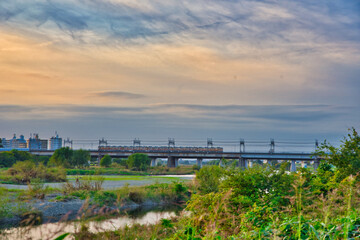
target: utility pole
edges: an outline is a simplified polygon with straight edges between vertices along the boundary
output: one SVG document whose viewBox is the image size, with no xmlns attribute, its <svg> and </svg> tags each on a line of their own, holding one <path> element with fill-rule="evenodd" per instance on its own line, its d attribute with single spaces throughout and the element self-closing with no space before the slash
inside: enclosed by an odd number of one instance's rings
<svg viewBox="0 0 360 240">
<path fill-rule="evenodd" d="M 209 148 L 213 147 L 213 142 L 212 138 L 207 138 L 207 146 L 208 148 L 211 147 Z"/>
<path fill-rule="evenodd" d="M 168 138 L 168 147 L 170 148 L 171 147 L 175 147 L 175 139 L 173 138 Z"/>
<path fill-rule="evenodd" d="M 66 139 L 64 139 L 64 146 L 65 148 L 68 143 L 70 147 L 72 150 L 73 148 L 73 140 L 70 140 L 69 137 Z"/>
<path fill-rule="evenodd" d="M 274 153 L 275 151 L 275 143 L 274 139 L 270 139 L 270 148 L 269 153 Z"/>
<path fill-rule="evenodd" d="M 245 140 L 244 139 L 240 139 L 240 153 L 246 152 L 245 151 Z"/>
</svg>

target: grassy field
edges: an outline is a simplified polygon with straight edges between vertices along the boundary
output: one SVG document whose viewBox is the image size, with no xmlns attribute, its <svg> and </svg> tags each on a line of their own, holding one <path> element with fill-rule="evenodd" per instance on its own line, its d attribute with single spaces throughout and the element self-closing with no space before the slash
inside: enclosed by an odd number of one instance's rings
<svg viewBox="0 0 360 240">
<path fill-rule="evenodd" d="M 102 177 L 104 181 L 145 181 L 149 180 L 153 181 L 155 179 L 160 181 L 163 180 L 172 180 L 176 181 L 183 180 L 178 177 L 158 176 L 138 176 L 134 175 L 128 176 L 121 176 L 119 175 L 115 176 L 103 175 L 105 176 L 100 176 Z M 78 178 L 82 179 L 81 178 L 85 176 L 79 175 L 71 175 L 66 177 L 69 180 L 75 180 Z"/>
<path fill-rule="evenodd" d="M 174 168 L 169 168 L 165 166 L 151 167 L 148 170 L 144 171 L 133 171 L 125 168 L 119 167 L 111 167 L 107 168 L 97 167 L 92 167 L 84 169 L 67 169 L 67 175 L 179 175 L 194 174 L 196 170 L 192 165 L 184 165 Z"/>
</svg>

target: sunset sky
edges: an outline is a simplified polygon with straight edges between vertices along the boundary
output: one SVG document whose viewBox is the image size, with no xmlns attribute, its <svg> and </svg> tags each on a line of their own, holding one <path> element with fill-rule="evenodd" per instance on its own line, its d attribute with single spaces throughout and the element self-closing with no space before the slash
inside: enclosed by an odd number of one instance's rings
<svg viewBox="0 0 360 240">
<path fill-rule="evenodd" d="M 40 137 L 48 138 L 57 130 L 61 136 L 76 139 L 132 139 L 136 137 L 147 139 L 166 139 L 170 137 L 188 139 L 240 139 L 322 139 L 336 140 L 347 133 L 347 127 L 360 128 L 360 2 L 356 0 L 253 1 L 219 0 L 154 0 L 150 1 L 124 0 L 0 0 L 0 137 L 11 137 L 13 133 L 22 134 L 27 138 L 30 132 L 40 133 Z"/>
</svg>

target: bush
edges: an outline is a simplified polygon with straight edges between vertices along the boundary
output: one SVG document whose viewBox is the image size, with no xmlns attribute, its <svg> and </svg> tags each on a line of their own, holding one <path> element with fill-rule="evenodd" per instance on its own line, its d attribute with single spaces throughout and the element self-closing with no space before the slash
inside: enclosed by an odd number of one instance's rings
<svg viewBox="0 0 360 240">
<path fill-rule="evenodd" d="M 192 166 L 192 170 L 197 171 L 201 169 L 200 166 L 198 166 L 197 164 Z"/>
<path fill-rule="evenodd" d="M 73 150 L 68 147 L 62 147 L 64 148 L 57 149 L 54 153 L 50 159 L 48 164 L 51 166 L 55 166 L 70 167 L 73 155 Z"/>
<path fill-rule="evenodd" d="M 145 171 L 146 170 L 150 167 L 151 159 L 145 154 L 140 153 L 136 153 L 134 154 L 133 154 L 128 157 L 127 164 L 130 169 Z"/>
<path fill-rule="evenodd" d="M 323 157 L 325 162 L 331 164 L 337 168 L 338 172 L 338 176 L 337 181 L 339 182 L 351 175 L 357 175 L 360 180 L 360 175 L 358 174 L 360 171 L 360 137 L 356 130 L 352 128 L 346 139 L 345 137 L 338 149 L 325 141 L 321 146 L 317 152 L 317 154 Z"/>
<path fill-rule="evenodd" d="M 213 165 L 214 166 L 205 166 L 198 171 L 196 175 L 196 179 L 199 185 L 199 190 L 203 193 L 217 192 L 219 190 L 219 186 L 221 182 L 221 179 L 224 174 L 224 170 L 221 167 Z"/>
<path fill-rule="evenodd" d="M 77 191 L 81 190 L 92 191 L 98 191 L 102 189 L 102 185 L 104 181 L 104 178 L 102 177 L 84 177 L 82 178 L 76 178 L 76 181 L 72 183 L 73 182 L 68 182 L 63 185 L 62 188 L 63 192 L 67 194 Z"/>
<path fill-rule="evenodd" d="M 10 180 L 17 183 L 30 183 L 32 179 L 38 179 L 44 182 L 61 182 L 66 181 L 66 173 L 64 169 L 59 167 L 60 168 L 47 168 L 41 163 L 37 165 L 31 161 L 27 160 L 29 161 L 19 162 L 15 163 L 12 168 L 8 169 L 6 175 L 10 176 Z"/>
<path fill-rule="evenodd" d="M 73 167 L 84 167 L 89 165 L 89 162 L 91 158 L 90 156 L 90 152 L 82 149 L 78 149 L 80 150 L 75 150 L 73 151 L 73 155 L 71 159 L 70 165 Z"/>
<path fill-rule="evenodd" d="M 100 206 L 109 206 L 114 205 L 117 201 L 117 196 L 115 193 L 106 191 L 101 191 L 103 192 L 96 192 L 93 197 L 94 202 Z"/>
<path fill-rule="evenodd" d="M 127 161 L 127 159 L 119 159 L 115 158 L 114 160 L 113 158 L 113 162 L 118 164 L 123 167 L 128 168 Z"/>
<path fill-rule="evenodd" d="M 283 206 L 289 203 L 288 196 L 290 193 L 294 179 L 294 176 L 286 173 L 285 164 L 278 170 L 268 166 L 256 166 L 243 170 L 226 171 L 226 176 L 221 187 L 226 191 L 232 190 L 231 198 L 233 203 L 237 206 L 248 207 L 255 203 L 261 203 L 265 202 L 271 206 Z"/>
<path fill-rule="evenodd" d="M 129 192 L 129 199 L 134 202 L 139 204 L 143 203 L 144 199 L 144 197 L 142 193 L 138 192 Z"/>
<path fill-rule="evenodd" d="M 112 162 L 112 158 L 108 155 L 106 155 L 102 158 L 101 158 L 100 162 L 100 166 L 104 167 L 108 167 L 110 166 Z"/>
</svg>

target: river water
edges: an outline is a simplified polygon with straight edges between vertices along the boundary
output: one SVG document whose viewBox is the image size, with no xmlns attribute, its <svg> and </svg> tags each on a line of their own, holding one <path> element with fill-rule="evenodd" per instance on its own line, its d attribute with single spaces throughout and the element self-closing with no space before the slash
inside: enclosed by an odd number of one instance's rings
<svg viewBox="0 0 360 240">
<path fill-rule="evenodd" d="M 101 221 L 92 221 L 88 223 L 89 229 L 92 232 L 111 231 L 130 225 L 137 223 L 142 224 L 153 224 L 164 218 L 167 219 L 175 216 L 179 211 L 179 207 L 163 208 L 156 207 L 151 209 L 144 209 L 140 208 L 130 212 L 125 215 L 112 219 Z M 78 231 L 80 226 L 79 222 L 63 222 L 61 223 L 47 223 L 33 227 L 22 227 L 7 229 L 0 235 L 0 239 L 9 240 L 27 239 L 36 240 L 54 239 L 64 233 L 68 232 L 73 233 Z M 151 179 L 141 180 L 107 180 L 102 184 L 103 189 L 114 189 L 119 188 L 125 185 L 134 186 L 139 186 L 165 182 L 171 182 L 175 179 L 166 179 L 162 177 L 172 177 L 181 180 L 190 180 L 194 178 L 194 175 L 165 175 L 161 176 L 152 176 Z M 0 184 L 0 187 L 4 187 L 10 189 L 28 189 L 28 186 L 24 185 L 6 184 Z M 47 183 L 46 186 L 56 188 L 60 188 L 63 183 Z M 73 239 L 69 237 L 66 239 Z"/>
<path fill-rule="evenodd" d="M 162 219 L 168 219 L 177 215 L 178 215 L 181 209 L 174 207 L 160 208 L 150 210 L 148 209 L 138 209 L 122 216 L 102 221 L 91 221 L 87 223 L 90 232 L 97 233 L 95 232 L 113 231 L 126 226 L 130 226 L 133 224 L 154 224 L 158 222 Z M 5 230 L 1 236 L 0 234 L 0 239 L 9 240 L 27 239 L 36 240 L 42 240 L 53 239 L 65 233 L 74 233 L 79 231 L 81 226 L 80 222 L 63 222 L 59 223 L 48 223 L 32 227 L 21 227 Z M 72 237 L 68 237 L 65 239 L 73 239 Z"/>
</svg>

